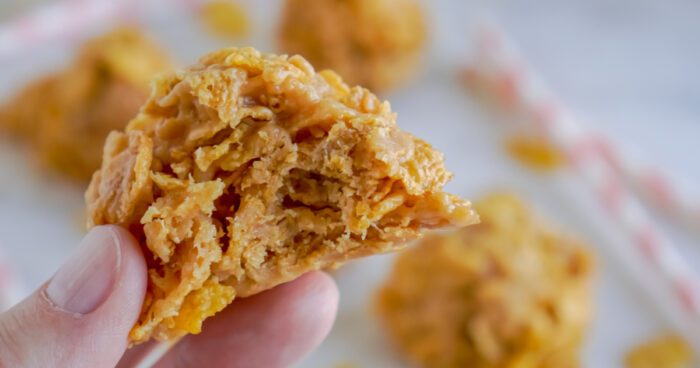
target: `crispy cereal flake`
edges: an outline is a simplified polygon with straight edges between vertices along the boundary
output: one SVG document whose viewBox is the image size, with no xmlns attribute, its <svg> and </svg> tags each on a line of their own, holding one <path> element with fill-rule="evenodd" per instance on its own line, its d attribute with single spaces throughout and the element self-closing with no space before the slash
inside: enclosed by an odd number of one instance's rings
<svg viewBox="0 0 700 368">
<path fill-rule="evenodd" d="M 425 229 L 468 225 L 478 221 L 469 203 L 442 191 L 442 186 L 450 179 L 441 154 L 419 139 L 399 129 L 388 104 L 361 87 L 349 88 L 330 70 L 318 74 L 304 58 L 262 54 L 250 48 L 230 48 L 207 54 L 194 67 L 157 79 L 152 94 L 137 117 L 131 121 L 125 131 L 112 133 L 107 140 L 102 167 L 94 176 L 86 195 L 91 226 L 110 223 L 126 226 L 140 241 L 149 261 L 149 282 L 146 300 L 141 317 L 130 334 L 132 344 L 155 338 L 161 340 L 199 332 L 203 320 L 225 307 L 235 297 L 252 295 L 295 278 L 308 271 L 334 266 L 348 259 L 396 249 L 405 241 L 419 237 Z"/>
<path fill-rule="evenodd" d="M 522 135 L 507 137 L 505 144 L 505 148 L 510 157 L 523 166 L 538 172 L 551 172 L 563 167 L 567 162 L 565 154 L 546 138 L 542 137 L 533 137 Z"/>
</svg>

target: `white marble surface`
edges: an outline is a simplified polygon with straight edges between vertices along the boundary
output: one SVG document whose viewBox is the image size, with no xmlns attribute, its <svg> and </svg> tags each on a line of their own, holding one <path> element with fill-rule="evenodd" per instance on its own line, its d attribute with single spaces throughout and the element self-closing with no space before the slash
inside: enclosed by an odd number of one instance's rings
<svg viewBox="0 0 700 368">
<path fill-rule="evenodd" d="M 662 167 L 686 183 L 689 191 L 697 190 L 700 174 L 700 5 L 695 1 L 609 0 L 575 1 L 571 0 L 493 1 L 429 0 L 433 29 L 427 68 L 411 85 L 388 96 L 403 127 L 427 139 L 446 154 L 448 166 L 456 173 L 449 189 L 470 198 L 494 189 L 511 189 L 530 199 L 540 212 L 590 242 L 599 256 L 600 269 L 596 291 L 597 313 L 583 353 L 586 367 L 620 367 L 622 353 L 633 343 L 671 325 L 639 284 L 624 271 L 612 250 L 624 239 L 604 217 L 588 192 L 565 173 L 547 177 L 534 175 L 512 163 L 502 153 L 490 119 L 455 80 L 453 70 L 469 58 L 468 33 L 483 15 L 504 26 L 534 67 L 590 127 L 605 134 L 625 148 Z M 53 176 L 41 175 L 20 148 L 0 140 L 0 242 L 29 287 L 35 287 L 52 274 L 80 237 L 81 190 Z M 341 362 L 354 363 L 359 367 L 395 367 L 406 365 L 391 352 L 369 310 L 371 295 L 390 263 L 391 255 L 354 262 L 337 273 L 342 295 L 340 315 L 330 338 L 300 367 L 332 367 Z M 193 19 L 175 13 L 167 19 L 149 20 L 148 27 L 184 64 L 193 61 L 197 55 L 226 43 L 208 38 Z M 20 83 L 69 61 L 73 45 L 57 44 L 21 57 L 0 69 L 0 98 L 7 97 Z M 248 1 L 254 17 L 255 36 L 238 44 L 249 44 L 272 51 L 273 22 L 279 1 Z M 699 241 L 669 228 L 689 260 L 700 270 Z M 3 0 L 0 11 L 4 11 L 17 0 Z"/>
</svg>

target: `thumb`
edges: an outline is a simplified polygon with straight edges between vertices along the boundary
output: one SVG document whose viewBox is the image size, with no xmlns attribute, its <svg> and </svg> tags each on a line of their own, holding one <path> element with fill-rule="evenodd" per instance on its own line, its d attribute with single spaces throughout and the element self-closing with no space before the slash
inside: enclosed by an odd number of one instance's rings
<svg viewBox="0 0 700 368">
<path fill-rule="evenodd" d="M 29 297 L 5 313 L 0 315 L 0 367 L 114 367 L 128 346 L 127 335 L 138 318 L 146 289 L 146 268 L 143 256 L 137 243 L 126 230 L 115 226 L 100 226 L 92 229 L 85 237 L 76 251 L 51 279 Z"/>
</svg>

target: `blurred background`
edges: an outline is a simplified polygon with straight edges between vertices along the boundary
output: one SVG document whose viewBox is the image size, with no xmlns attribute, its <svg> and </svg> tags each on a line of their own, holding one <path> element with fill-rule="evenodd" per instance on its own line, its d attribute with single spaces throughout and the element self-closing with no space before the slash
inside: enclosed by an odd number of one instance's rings
<svg viewBox="0 0 700 368">
<path fill-rule="evenodd" d="M 623 367 L 624 357 L 635 345 L 671 331 L 682 335 L 690 346 L 699 347 L 700 316 L 697 312 L 696 275 L 700 270 L 700 21 L 700 3 L 688 0 L 498 1 L 427 0 L 420 3 L 425 23 L 408 25 L 401 35 L 424 31 L 425 39 L 405 72 L 397 61 L 384 72 L 400 76 L 368 78 L 370 71 L 347 66 L 347 80 L 359 75 L 363 84 L 374 84 L 398 114 L 398 125 L 431 143 L 445 154 L 447 165 L 456 175 L 447 189 L 472 200 L 497 189 L 516 193 L 555 226 L 584 240 L 599 259 L 594 291 L 595 316 L 584 342 L 582 360 L 585 367 Z M 263 51 L 281 52 L 292 43 L 280 35 L 283 0 L 239 0 L 213 6 L 205 1 L 77 1 L 3 0 L 0 4 L 0 105 L 6 110 L 23 102 L 43 99 L 14 97 L 29 84 L 67 68 L 87 72 L 88 64 L 72 64 L 85 42 L 124 24 L 140 29 L 160 47 L 174 67 L 192 64 L 204 53 L 225 46 L 253 46 Z M 34 151 L 41 143 L 11 133 L 0 137 L 0 250 L 5 263 L 5 304 L 10 304 L 49 278 L 84 232 L 83 199 L 84 183 L 48 169 Z M 392 255 L 353 262 L 335 274 L 341 289 L 341 309 L 331 337 L 300 367 L 399 367 L 407 364 L 386 339 L 371 311 L 372 295 L 391 267 Z M 662 235 L 663 253 L 674 261 L 647 261 L 635 245 L 635 225 Z M 582 159 L 589 164 L 570 165 L 577 136 L 602 141 L 615 159 Z M 565 114 L 538 120 L 542 100 Z M 690 284 L 681 294 L 673 281 L 680 276 Z M 615 179 L 614 191 L 606 191 L 606 173 Z M 622 213 L 609 209 L 622 196 Z M 525 145 L 513 145 L 513 137 L 525 137 Z M 67 147 L 81 146 L 81 140 L 66 140 Z"/>
</svg>

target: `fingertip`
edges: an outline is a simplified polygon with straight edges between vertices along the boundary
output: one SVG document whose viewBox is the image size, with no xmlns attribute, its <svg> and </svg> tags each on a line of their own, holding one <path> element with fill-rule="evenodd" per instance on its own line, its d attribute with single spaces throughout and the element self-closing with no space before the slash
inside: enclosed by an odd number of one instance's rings
<svg viewBox="0 0 700 368">
<path fill-rule="evenodd" d="M 328 274 L 322 271 L 312 271 L 285 285 L 292 285 L 300 283 L 306 284 L 310 286 L 312 290 L 312 293 L 318 294 L 318 297 L 324 298 L 328 303 L 337 306 L 339 299 L 339 291 L 334 279 Z"/>
<path fill-rule="evenodd" d="M 119 275 L 121 286 L 127 288 L 123 292 L 135 296 L 129 299 L 137 304 L 140 311 L 147 284 L 147 267 L 143 252 L 138 242 L 129 231 L 120 226 L 114 225 L 103 225 L 98 227 L 108 230 L 113 233 L 121 250 L 120 255 L 120 266 Z"/>
<path fill-rule="evenodd" d="M 92 228 L 86 237 L 93 233 L 97 232 L 110 234 L 114 242 L 119 249 L 118 254 L 116 281 L 108 299 L 93 315 L 120 315 L 118 330 L 128 332 L 140 313 L 147 286 L 147 265 L 141 247 L 138 242 L 129 231 L 119 225 L 100 225 Z M 112 320 L 117 323 L 117 318 Z"/>
<path fill-rule="evenodd" d="M 308 311 L 307 320 L 299 321 L 302 323 L 307 323 L 314 328 L 313 335 L 314 347 L 318 345 L 327 336 L 331 329 L 335 320 L 337 312 L 339 300 L 339 290 L 333 278 L 325 272 L 316 271 L 303 275 L 298 279 L 284 286 L 306 290 L 300 290 L 297 292 L 305 294 L 297 298 L 298 303 L 301 303 L 296 307 L 301 310 Z"/>
<path fill-rule="evenodd" d="M 33 294 L 0 317 L 0 344 L 13 351 L 12 360 L 32 362 L 31 366 L 62 366 L 81 367 L 114 366 L 126 349 L 130 330 L 138 318 L 146 289 L 146 266 L 139 245 L 126 230 L 115 226 L 101 226 L 92 229 L 52 278 Z M 6 355 L 0 354 L 0 366 L 4 365 L 3 359 Z"/>
</svg>

